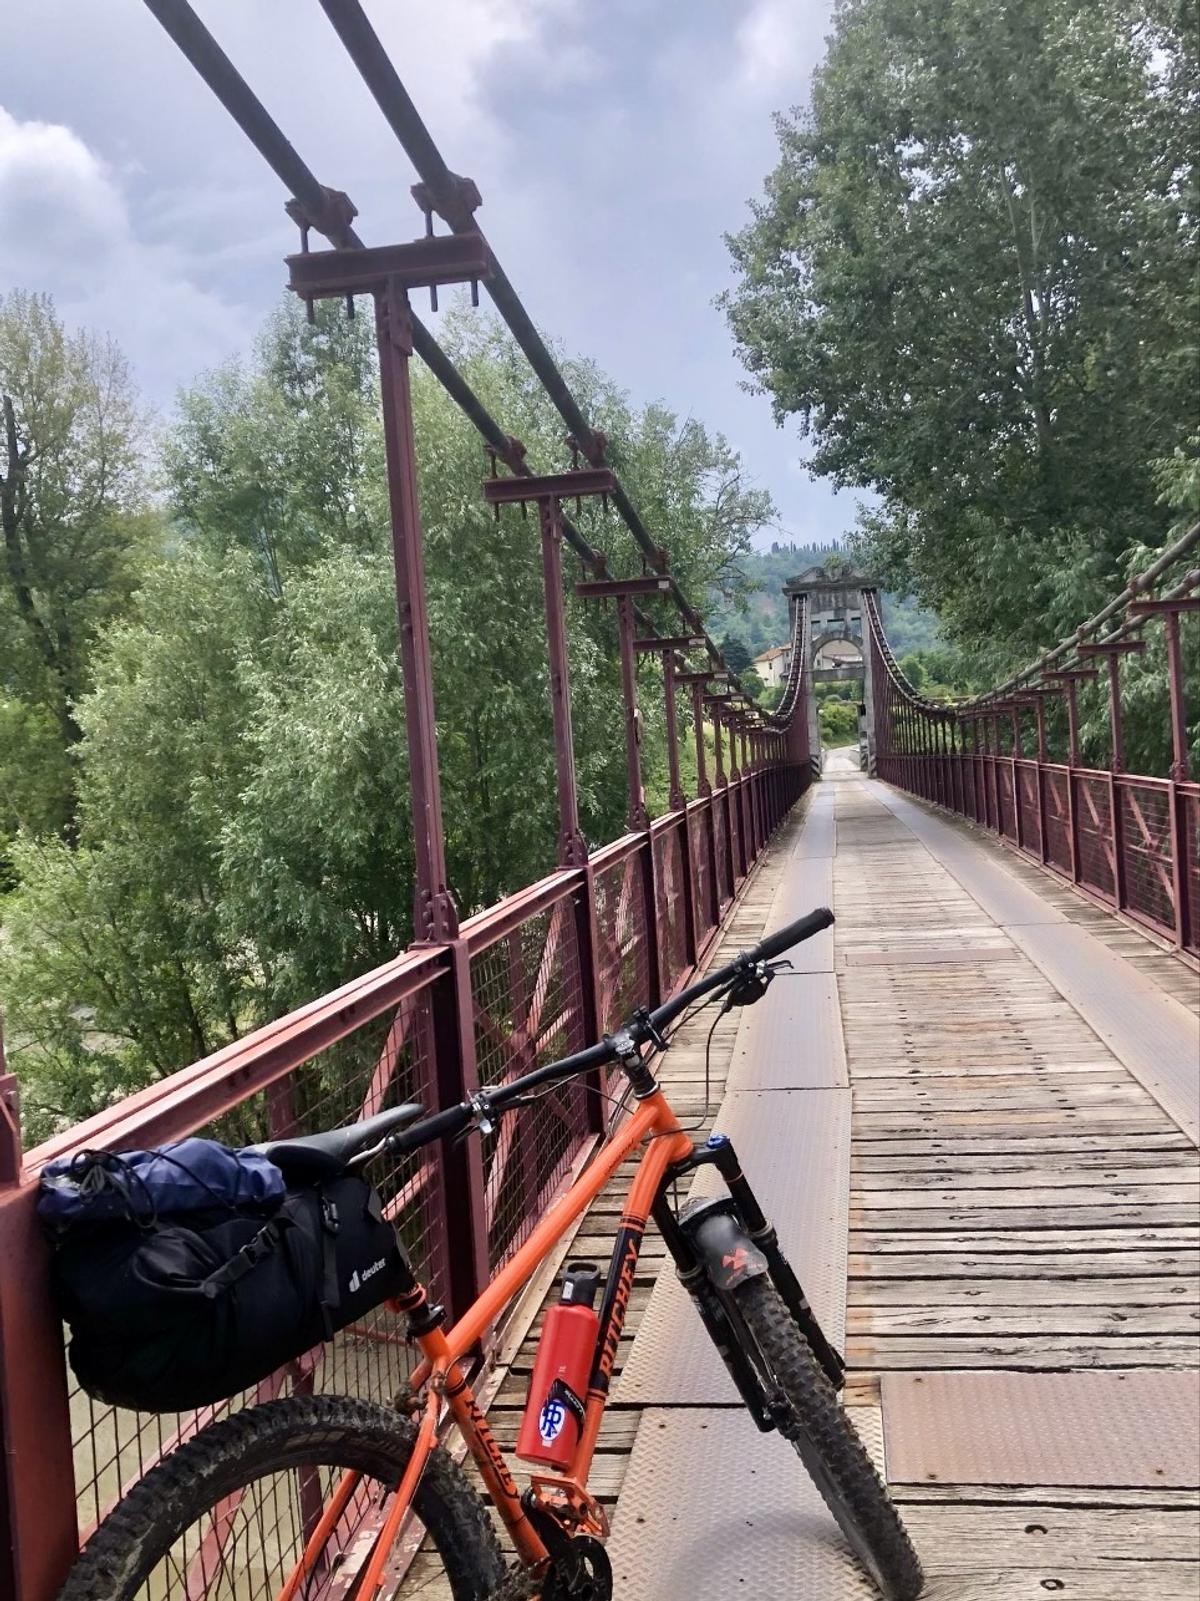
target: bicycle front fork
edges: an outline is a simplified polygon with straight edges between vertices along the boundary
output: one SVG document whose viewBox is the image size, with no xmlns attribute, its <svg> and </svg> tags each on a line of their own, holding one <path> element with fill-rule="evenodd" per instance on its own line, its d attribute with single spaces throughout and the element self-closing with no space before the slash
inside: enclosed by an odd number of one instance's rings
<svg viewBox="0 0 1200 1601">
<path fill-rule="evenodd" d="M 737 1332 L 731 1292 L 749 1278 L 768 1275 L 835 1390 L 843 1389 L 845 1369 L 841 1356 L 826 1337 L 792 1267 L 781 1250 L 776 1232 L 766 1217 L 741 1169 L 734 1147 L 725 1135 L 712 1135 L 707 1143 L 668 1168 L 652 1212 L 678 1272 L 738 1389 L 762 1430 L 774 1428 L 775 1420 L 759 1376 L 745 1354 Z M 728 1194 L 707 1200 L 689 1201 L 677 1217 L 669 1201 L 669 1187 L 679 1178 L 705 1165 L 717 1168 Z"/>
</svg>

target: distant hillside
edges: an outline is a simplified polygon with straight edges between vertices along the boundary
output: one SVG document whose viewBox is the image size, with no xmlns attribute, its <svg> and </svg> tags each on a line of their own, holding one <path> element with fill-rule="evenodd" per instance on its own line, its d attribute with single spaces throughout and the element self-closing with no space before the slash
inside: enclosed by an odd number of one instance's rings
<svg viewBox="0 0 1200 1601">
<path fill-rule="evenodd" d="M 786 642 L 788 618 L 783 586 L 787 580 L 813 566 L 822 565 L 829 555 L 841 551 L 837 543 L 801 544 L 776 542 L 767 550 L 752 550 L 741 559 L 740 567 L 755 587 L 743 610 L 731 606 L 715 593 L 709 596 L 708 623 L 710 633 L 719 641 L 728 635 L 743 641 L 752 657 L 772 646 Z M 935 617 L 908 600 L 884 593 L 881 597 L 885 630 L 898 656 L 913 650 L 929 649 L 940 643 Z"/>
</svg>

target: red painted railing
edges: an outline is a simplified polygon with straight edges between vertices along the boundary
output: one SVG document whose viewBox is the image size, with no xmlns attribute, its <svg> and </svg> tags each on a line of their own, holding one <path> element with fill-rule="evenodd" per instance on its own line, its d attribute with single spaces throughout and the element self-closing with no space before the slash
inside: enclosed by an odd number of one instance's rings
<svg viewBox="0 0 1200 1601">
<path fill-rule="evenodd" d="M 1200 569 L 1182 570 L 1200 540 L 1199 524 L 1160 557 L 1151 570 L 1064 643 L 994 693 L 957 704 L 929 701 L 908 682 L 887 645 L 874 592 L 865 592 L 875 701 L 875 748 L 879 776 L 976 823 L 1112 909 L 1144 925 L 1192 956 L 1200 955 L 1200 785 L 1190 777 L 1184 662 L 1196 662 L 1195 638 L 1185 641 L 1184 629 L 1196 629 L 1200 598 Z M 1126 773 L 1120 661 L 1152 645 L 1163 651 L 1161 726 L 1170 733 L 1170 773 L 1161 777 Z M 1080 759 L 1079 686 L 1099 679 L 1107 700 L 1109 763 L 1104 767 L 1084 766 Z M 1048 701 L 1061 696 L 1065 711 L 1065 759 L 1051 758 Z M 1161 639 L 1146 636 L 1161 628 Z"/>
</svg>

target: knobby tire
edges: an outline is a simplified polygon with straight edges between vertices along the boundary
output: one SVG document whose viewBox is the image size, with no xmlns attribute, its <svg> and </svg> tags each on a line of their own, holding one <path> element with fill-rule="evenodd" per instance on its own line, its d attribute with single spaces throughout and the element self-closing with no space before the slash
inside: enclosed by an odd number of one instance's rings
<svg viewBox="0 0 1200 1601">
<path fill-rule="evenodd" d="M 206 1517 L 221 1501 L 269 1476 L 305 1468 L 356 1469 L 381 1486 L 398 1486 L 416 1440 L 416 1425 L 393 1409 L 348 1397 L 319 1395 L 283 1399 L 252 1407 L 210 1425 L 156 1465 L 113 1510 L 87 1544 L 59 1596 L 59 1601 L 130 1601 L 162 1591 L 142 1589 L 188 1530 L 198 1530 L 195 1546 L 212 1520 Z M 459 1466 L 440 1448 L 434 1449 L 415 1497 L 415 1508 L 442 1560 L 454 1601 L 487 1601 L 505 1581 L 505 1565 L 486 1509 Z M 276 1589 L 281 1587 L 304 1546 L 282 1556 Z M 300 1588 L 300 1601 L 324 1593 L 319 1580 Z"/>
<path fill-rule="evenodd" d="M 746 1354 L 762 1375 L 768 1388 L 777 1387 L 788 1401 L 793 1420 L 782 1430 L 793 1445 L 854 1552 L 887 1601 L 915 1601 L 924 1586 L 919 1559 L 875 1467 L 840 1404 L 837 1394 L 773 1284 L 764 1277 L 746 1281 L 732 1293 L 736 1311 L 750 1337 Z"/>
</svg>

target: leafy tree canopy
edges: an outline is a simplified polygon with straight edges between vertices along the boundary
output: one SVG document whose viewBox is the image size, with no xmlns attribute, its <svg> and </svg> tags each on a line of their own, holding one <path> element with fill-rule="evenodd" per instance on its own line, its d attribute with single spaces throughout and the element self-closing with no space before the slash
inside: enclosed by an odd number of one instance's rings
<svg viewBox="0 0 1200 1601">
<path fill-rule="evenodd" d="M 995 7 L 968 0 L 840 0 L 827 60 L 815 76 L 811 112 L 778 119 L 781 159 L 748 227 L 729 241 L 740 282 L 725 304 L 741 356 L 781 418 L 795 415 L 812 444 L 811 467 L 840 484 L 874 488 L 884 504 L 864 520 L 860 553 L 895 588 L 936 609 L 949 632 L 995 666 L 1009 666 L 1065 631 L 1122 582 L 1130 547 L 1161 545 L 1169 525 L 1150 463 L 1178 452 L 1194 461 L 1197 187 L 1191 136 L 1200 102 L 1196 0 L 1018 0 Z"/>
<path fill-rule="evenodd" d="M 73 705 L 90 684 L 90 655 L 100 630 L 124 611 L 158 527 L 147 509 L 142 438 L 144 422 L 126 363 L 112 342 L 65 329 L 48 296 L 16 292 L 0 297 L 0 725 L 0 770 L 10 781 L 0 785 L 0 842 L 22 821 L 37 829 L 72 827 L 73 807 L 70 750 L 80 736 Z"/>
</svg>

